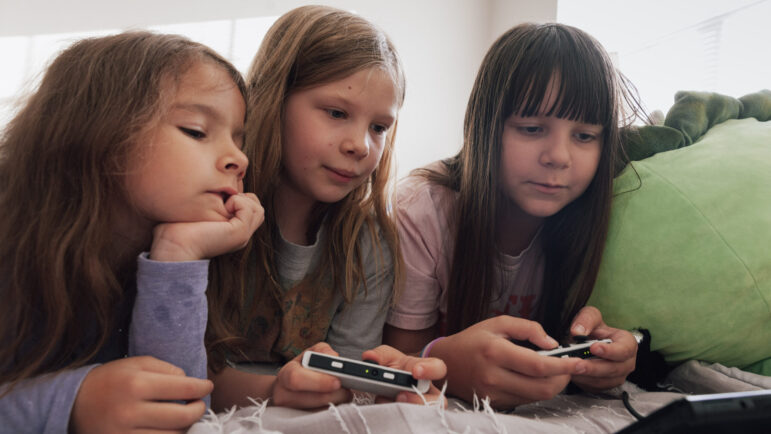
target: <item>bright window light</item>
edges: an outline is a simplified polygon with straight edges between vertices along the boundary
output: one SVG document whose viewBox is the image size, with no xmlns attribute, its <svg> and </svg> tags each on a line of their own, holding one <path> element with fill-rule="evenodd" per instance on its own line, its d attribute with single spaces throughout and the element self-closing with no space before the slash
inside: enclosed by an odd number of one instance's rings
<svg viewBox="0 0 771 434">
<path fill-rule="evenodd" d="M 771 27 L 766 23 L 771 15 L 771 0 L 737 0 L 729 2 L 721 0 L 648 0 L 644 1 L 616 0 L 559 0 L 557 21 L 581 28 L 596 37 L 611 54 L 618 67 L 636 86 L 647 109 L 667 112 L 673 103 L 675 92 L 682 90 L 708 91 L 738 97 L 771 87 L 771 58 L 768 54 L 767 44 L 771 37 Z"/>
<path fill-rule="evenodd" d="M 5 62 L 0 71 L 0 129 L 9 121 L 17 109 L 21 98 L 36 88 L 38 82 L 46 66 L 62 50 L 79 39 L 118 33 L 118 28 L 84 32 L 0 37 L 0 51 L 4 54 Z M 241 72 L 245 73 L 265 34 L 278 16 L 262 17 L 162 25 L 148 27 L 152 32 L 180 34 L 211 47 L 233 63 Z"/>
</svg>

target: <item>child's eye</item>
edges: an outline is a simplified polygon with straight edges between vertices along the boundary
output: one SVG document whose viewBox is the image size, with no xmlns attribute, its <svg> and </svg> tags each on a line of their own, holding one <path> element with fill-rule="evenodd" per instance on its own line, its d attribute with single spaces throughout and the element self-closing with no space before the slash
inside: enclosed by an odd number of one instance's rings
<svg viewBox="0 0 771 434">
<path fill-rule="evenodd" d="M 521 126 L 516 129 L 521 133 L 527 135 L 535 135 L 543 132 L 543 128 L 538 126 Z"/>
<path fill-rule="evenodd" d="M 179 127 L 180 131 L 181 131 L 185 134 L 195 139 L 202 139 L 206 137 L 206 135 L 204 132 L 194 129 L 182 127 Z"/>
<path fill-rule="evenodd" d="M 340 110 L 334 109 L 326 109 L 326 110 L 330 117 L 334 118 L 335 119 L 345 119 L 347 116 L 345 112 Z"/>
<path fill-rule="evenodd" d="M 593 134 L 585 133 L 577 133 L 575 136 L 578 141 L 584 143 L 586 143 L 594 141 L 597 139 L 597 136 Z"/>
<path fill-rule="evenodd" d="M 386 133 L 390 127 L 382 125 L 374 124 L 373 123 L 372 128 L 377 135 L 381 135 Z"/>
</svg>

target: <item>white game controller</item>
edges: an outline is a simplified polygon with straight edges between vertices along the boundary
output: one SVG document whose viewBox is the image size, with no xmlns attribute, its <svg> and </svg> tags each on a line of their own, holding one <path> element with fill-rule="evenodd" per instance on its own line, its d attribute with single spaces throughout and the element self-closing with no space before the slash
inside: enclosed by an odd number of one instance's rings
<svg viewBox="0 0 771 434">
<path fill-rule="evenodd" d="M 580 343 L 576 343 L 564 346 L 560 346 L 557 348 L 550 350 L 545 350 L 537 351 L 538 354 L 556 357 L 577 357 L 585 359 L 595 357 L 591 354 L 590 349 L 591 345 L 598 342 L 605 343 L 612 343 L 611 339 L 603 339 L 599 340 L 587 340 Z"/>
<path fill-rule="evenodd" d="M 309 351 L 305 351 L 302 360 L 302 366 L 312 370 L 332 375 L 339 378 L 343 387 L 393 398 L 401 391 L 414 392 L 413 385 L 420 393 L 426 393 L 429 389 L 430 381 L 423 379 L 419 380 L 414 378 L 410 372 L 386 367 L 371 363 Z"/>
</svg>

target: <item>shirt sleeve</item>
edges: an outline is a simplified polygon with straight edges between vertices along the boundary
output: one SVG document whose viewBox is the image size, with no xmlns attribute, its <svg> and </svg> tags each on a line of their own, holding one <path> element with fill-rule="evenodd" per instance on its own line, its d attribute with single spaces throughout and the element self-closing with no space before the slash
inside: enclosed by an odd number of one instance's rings
<svg viewBox="0 0 771 434">
<path fill-rule="evenodd" d="M 51 434 L 68 432 L 68 426 L 73 405 L 81 384 L 86 375 L 97 365 L 88 365 L 77 369 L 64 371 L 53 374 L 47 374 L 24 380 L 17 384 L 10 393 L 5 394 L 7 385 L 0 386 L 0 433 L 4 434 L 37 433 Z"/>
<path fill-rule="evenodd" d="M 342 303 L 332 319 L 326 340 L 334 350 L 342 356 L 358 360 L 364 351 L 375 348 L 382 343 L 382 333 L 393 289 L 393 265 L 392 254 L 385 241 L 381 240 L 379 250 L 370 235 L 366 228 L 362 243 L 366 277 L 366 289 L 362 283 L 352 303 L 348 304 Z"/>
<path fill-rule="evenodd" d="M 439 263 L 450 253 L 445 251 L 443 244 L 444 233 L 448 230 L 446 207 L 432 195 L 431 186 L 427 181 L 412 181 L 414 183 L 400 186 L 395 210 L 398 226 L 401 252 L 404 262 L 404 287 L 397 301 L 388 314 L 387 322 L 396 327 L 411 330 L 421 330 L 432 326 L 438 321 L 440 304 L 443 289 L 438 274 Z"/>
<path fill-rule="evenodd" d="M 183 369 L 188 376 L 207 379 L 207 357 L 204 340 L 207 323 L 208 307 L 205 291 L 208 283 L 208 260 L 181 262 L 162 262 L 150 260 L 147 253 L 142 253 L 138 258 L 137 281 L 137 294 L 133 310 L 129 338 L 129 356 L 149 355 L 165 361 Z M 204 401 L 209 405 L 208 396 Z"/>
</svg>

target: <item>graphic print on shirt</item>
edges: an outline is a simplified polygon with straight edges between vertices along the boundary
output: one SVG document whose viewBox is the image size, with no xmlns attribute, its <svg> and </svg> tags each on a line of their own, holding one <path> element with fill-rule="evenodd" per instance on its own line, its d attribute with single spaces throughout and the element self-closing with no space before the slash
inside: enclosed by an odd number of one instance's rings
<svg viewBox="0 0 771 434">
<path fill-rule="evenodd" d="M 528 295 L 510 295 L 503 310 L 494 309 L 493 312 L 494 316 L 503 315 L 509 315 L 526 319 L 530 319 L 533 309 L 534 302 L 536 297 L 533 293 Z"/>
</svg>

